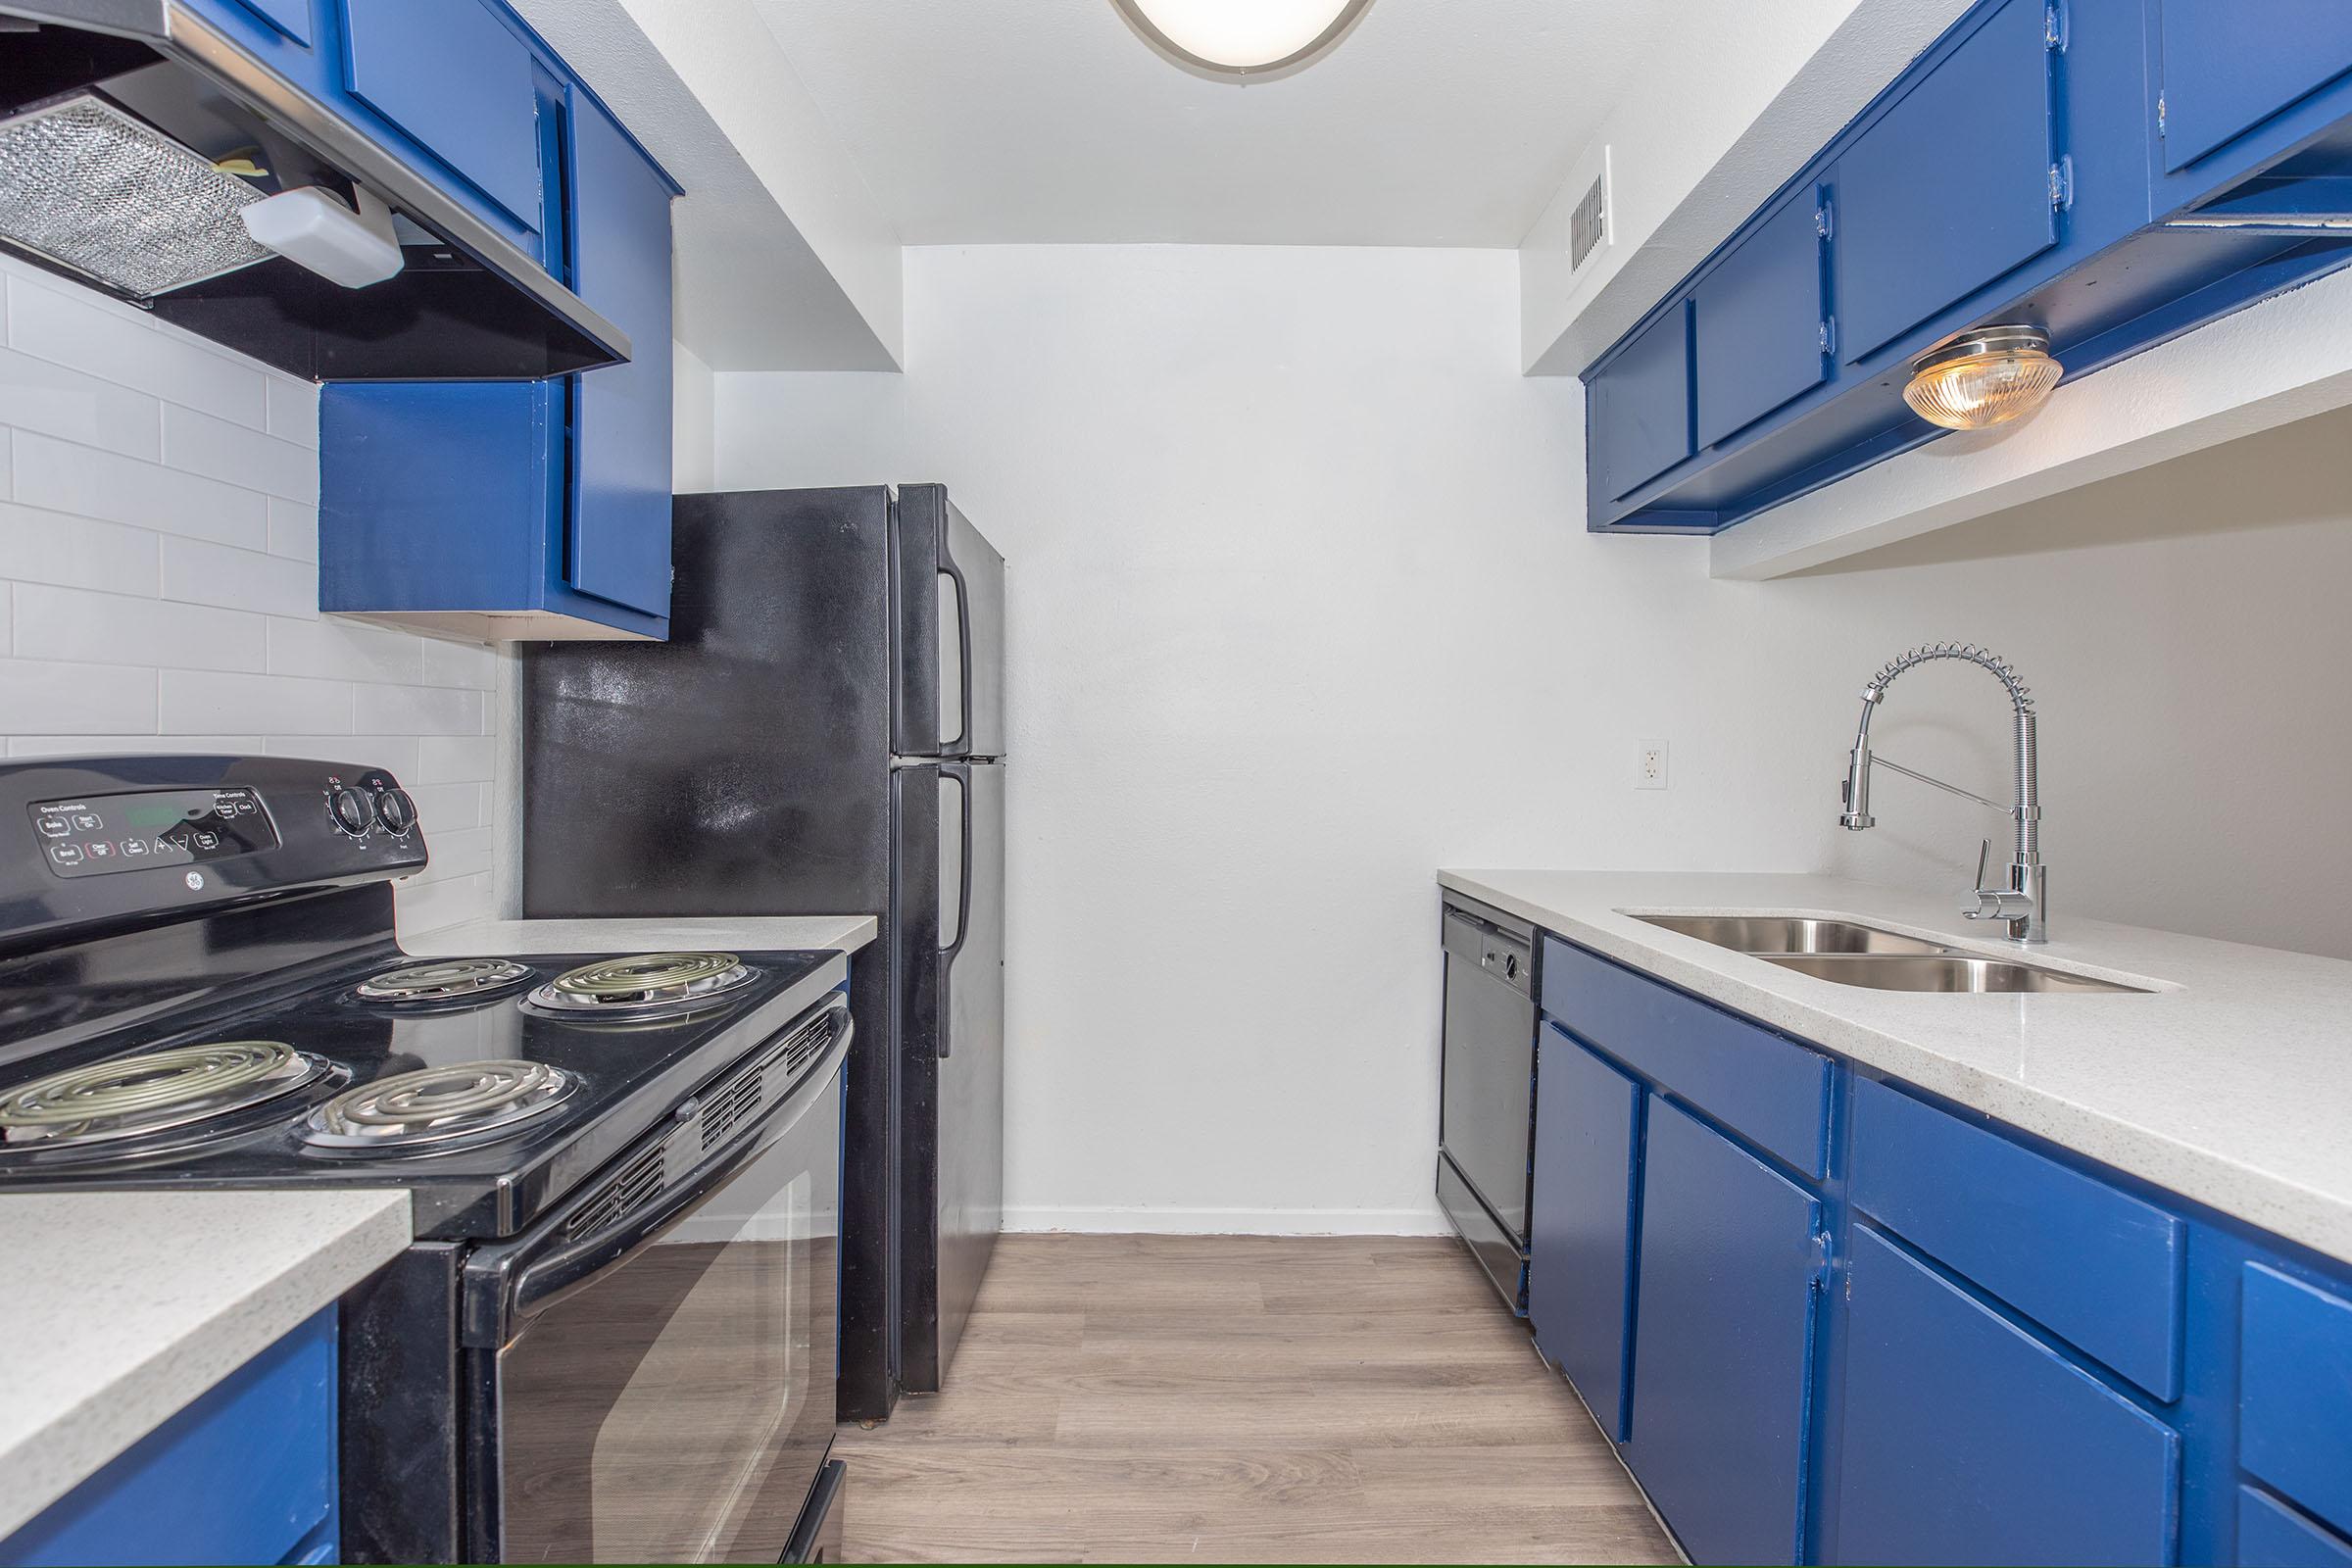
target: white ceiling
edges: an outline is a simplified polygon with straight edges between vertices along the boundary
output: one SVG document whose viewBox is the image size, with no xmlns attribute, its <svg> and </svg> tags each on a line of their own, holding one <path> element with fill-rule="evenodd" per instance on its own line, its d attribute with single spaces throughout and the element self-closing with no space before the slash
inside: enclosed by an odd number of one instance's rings
<svg viewBox="0 0 2352 1568">
<path fill-rule="evenodd" d="M 1378 0 L 1334 53 L 1296 75 L 1243 86 L 1201 78 L 1171 64 L 1134 34 L 1109 0 L 754 0 L 788 59 L 906 244 L 1136 242 L 1516 246 L 1596 127 L 1633 61 L 1663 41 L 1676 7 L 1653 0 Z"/>
</svg>

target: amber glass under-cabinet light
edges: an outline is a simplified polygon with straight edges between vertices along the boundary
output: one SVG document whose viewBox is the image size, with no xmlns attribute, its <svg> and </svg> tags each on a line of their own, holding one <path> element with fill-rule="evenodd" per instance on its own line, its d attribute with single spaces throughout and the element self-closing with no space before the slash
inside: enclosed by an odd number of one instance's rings
<svg viewBox="0 0 2352 1568">
<path fill-rule="evenodd" d="M 2047 334 L 2028 326 L 1998 326 L 1973 329 L 1945 340 L 1917 358 L 1902 396 L 1915 413 L 1936 425 L 1958 430 L 1975 429 L 2013 421 L 2034 413 L 2045 402 L 2063 374 L 2062 365 L 2050 355 Z"/>
</svg>

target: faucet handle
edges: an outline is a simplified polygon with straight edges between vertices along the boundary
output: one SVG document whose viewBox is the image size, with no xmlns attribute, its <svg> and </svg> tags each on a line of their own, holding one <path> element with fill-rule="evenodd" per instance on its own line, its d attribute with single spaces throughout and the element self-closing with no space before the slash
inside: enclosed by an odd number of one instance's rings
<svg viewBox="0 0 2352 1568">
<path fill-rule="evenodd" d="M 1985 839 L 1982 846 L 1977 869 L 1976 906 L 1962 911 L 1965 918 L 1972 920 L 2016 920 L 2025 918 L 2033 912 L 2034 899 L 2031 893 L 2015 886 L 1995 888 L 1985 884 L 1992 844 L 1990 839 Z"/>
<path fill-rule="evenodd" d="M 1985 880 L 1992 844 L 1988 837 L 1983 840 L 1975 876 L 1975 886 L 1981 899 L 1985 889 Z"/>
</svg>

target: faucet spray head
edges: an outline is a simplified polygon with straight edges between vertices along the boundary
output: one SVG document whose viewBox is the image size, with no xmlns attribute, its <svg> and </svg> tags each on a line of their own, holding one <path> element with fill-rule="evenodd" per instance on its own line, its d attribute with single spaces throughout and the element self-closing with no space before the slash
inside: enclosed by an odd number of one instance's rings
<svg viewBox="0 0 2352 1568">
<path fill-rule="evenodd" d="M 1869 795 L 1872 755 L 1869 738 L 1870 721 L 1883 693 L 1875 684 L 1862 692 L 1863 706 L 1854 743 L 1849 753 L 1849 769 L 1841 787 L 1840 826 L 1850 831 L 1867 830 L 1877 823 L 1870 811 Z"/>
</svg>

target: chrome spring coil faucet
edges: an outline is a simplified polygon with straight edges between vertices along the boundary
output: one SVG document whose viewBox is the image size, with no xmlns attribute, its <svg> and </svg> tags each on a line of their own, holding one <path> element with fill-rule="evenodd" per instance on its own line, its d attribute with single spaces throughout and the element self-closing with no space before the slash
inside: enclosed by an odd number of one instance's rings
<svg viewBox="0 0 2352 1568">
<path fill-rule="evenodd" d="M 1992 841 L 1986 839 L 1979 858 L 1974 906 L 1963 911 L 1967 919 L 2002 921 L 2009 939 L 2027 945 L 2046 942 L 2046 872 L 2039 854 L 2040 809 L 2038 795 L 2036 718 L 2031 693 L 2006 661 L 1976 645 L 1941 643 L 1914 648 L 1882 666 L 1861 693 L 1863 706 L 1843 786 L 1840 825 L 1857 832 L 1877 825 L 1869 804 L 1870 775 L 1875 764 L 1984 806 L 2014 819 L 2014 846 L 2005 887 L 1985 885 Z M 1870 741 L 1870 720 L 1895 677 L 1917 664 L 1945 658 L 1979 664 L 2002 682 L 2014 709 L 2016 804 L 2009 807 L 1873 754 Z"/>
</svg>

